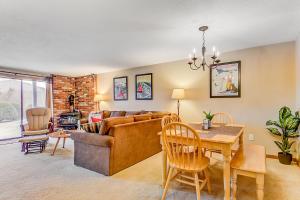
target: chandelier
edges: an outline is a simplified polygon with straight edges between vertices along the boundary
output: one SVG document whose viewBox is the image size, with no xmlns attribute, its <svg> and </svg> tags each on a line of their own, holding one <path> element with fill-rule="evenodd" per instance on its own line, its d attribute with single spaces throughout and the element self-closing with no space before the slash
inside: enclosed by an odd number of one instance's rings
<svg viewBox="0 0 300 200">
<path fill-rule="evenodd" d="M 189 59 L 188 64 L 192 70 L 197 70 L 201 68 L 202 68 L 204 72 L 206 67 L 211 67 L 215 66 L 220 62 L 219 55 L 220 54 L 218 50 L 217 52 L 215 47 L 213 47 L 213 56 L 211 57 L 212 61 L 212 63 L 211 64 L 207 64 L 205 57 L 206 50 L 205 31 L 209 30 L 208 29 L 208 26 L 201 26 L 198 30 L 202 32 L 202 52 L 201 57 L 202 61 L 201 62 L 199 66 L 198 64 L 197 66 L 196 61 L 198 59 L 196 56 L 196 49 L 194 49 L 193 54 L 193 58 L 191 54 L 189 55 Z"/>
</svg>

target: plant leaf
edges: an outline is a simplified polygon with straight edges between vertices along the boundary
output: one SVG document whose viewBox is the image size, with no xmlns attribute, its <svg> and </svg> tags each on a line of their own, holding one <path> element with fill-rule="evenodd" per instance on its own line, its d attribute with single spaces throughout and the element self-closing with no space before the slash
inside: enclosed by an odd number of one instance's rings
<svg viewBox="0 0 300 200">
<path fill-rule="evenodd" d="M 287 147 L 287 149 L 291 149 L 291 146 L 296 142 L 294 141 L 293 141 L 289 143 Z"/>
<path fill-rule="evenodd" d="M 274 142 L 282 152 L 285 152 L 285 150 L 282 143 L 278 141 L 274 141 Z"/>
<path fill-rule="evenodd" d="M 270 128 L 266 128 L 270 131 L 269 132 L 275 135 L 280 136 L 283 134 L 281 133 L 280 132 L 277 128 L 272 127 L 268 127 Z"/>
<path fill-rule="evenodd" d="M 266 123 L 267 126 L 269 126 L 273 125 L 279 127 L 277 128 L 282 128 L 280 124 L 276 121 L 270 120 L 269 119 Z"/>
<path fill-rule="evenodd" d="M 294 132 L 294 130 L 289 131 L 287 132 L 287 136 L 291 138 L 299 137 L 300 136 L 298 132 Z"/>
<path fill-rule="evenodd" d="M 289 117 L 285 119 L 284 124 L 284 128 L 286 128 L 288 130 L 297 130 L 300 122 L 300 119 L 296 117 L 293 117 L 292 115 L 290 116 Z"/>
<path fill-rule="evenodd" d="M 291 111 L 289 107 L 285 106 L 281 108 L 279 112 L 279 120 L 281 125 L 285 125 L 284 124 L 285 119 L 289 117 L 290 115 L 291 117 Z"/>
</svg>

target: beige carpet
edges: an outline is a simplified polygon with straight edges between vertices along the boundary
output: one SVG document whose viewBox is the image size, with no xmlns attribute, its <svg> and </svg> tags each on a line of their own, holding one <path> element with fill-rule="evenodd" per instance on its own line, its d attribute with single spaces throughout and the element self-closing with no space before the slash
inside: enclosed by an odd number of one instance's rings
<svg viewBox="0 0 300 200">
<path fill-rule="evenodd" d="M 162 190 L 160 186 L 161 178 L 161 154 L 156 155 L 111 177 L 106 177 L 102 175 L 73 165 L 73 144 L 71 140 L 67 141 L 66 149 L 59 148 L 55 156 L 50 156 L 51 150 L 55 141 L 52 140 L 44 153 L 24 155 L 20 151 L 20 145 L 16 144 L 0 145 L 0 199 L 3 200 L 92 200 L 157 200 L 161 198 Z M 277 160 L 267 159 L 268 172 L 265 178 L 265 200 L 296 200 L 300 199 L 300 168 L 296 166 L 286 166 L 279 164 Z M 202 199 L 223 199 L 222 168 L 222 162 L 213 160 L 210 170 L 212 178 L 212 186 L 213 192 L 210 196 L 205 189 L 201 194 Z M 173 183 L 167 197 L 168 200 L 183 200 L 188 199 L 192 200 L 196 199 L 194 189 L 175 183 Z M 242 177 L 238 179 L 238 199 L 245 200 L 255 199 L 255 181 L 250 178 Z"/>
</svg>

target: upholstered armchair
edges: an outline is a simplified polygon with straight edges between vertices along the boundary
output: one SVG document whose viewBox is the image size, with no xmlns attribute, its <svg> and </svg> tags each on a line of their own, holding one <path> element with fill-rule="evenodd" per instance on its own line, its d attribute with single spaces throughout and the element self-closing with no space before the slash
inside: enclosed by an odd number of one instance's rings
<svg viewBox="0 0 300 200">
<path fill-rule="evenodd" d="M 39 107 L 37 108 L 31 108 L 27 110 L 26 111 L 26 115 L 28 124 L 21 125 L 22 135 L 23 136 L 31 136 L 36 135 L 47 134 L 53 130 L 53 123 L 50 121 L 51 117 L 51 110 L 48 108 Z"/>
</svg>

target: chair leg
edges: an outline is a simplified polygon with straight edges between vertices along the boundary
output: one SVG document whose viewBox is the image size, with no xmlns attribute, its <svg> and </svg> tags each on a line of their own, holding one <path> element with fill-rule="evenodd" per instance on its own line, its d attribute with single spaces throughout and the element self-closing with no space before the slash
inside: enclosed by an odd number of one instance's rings
<svg viewBox="0 0 300 200">
<path fill-rule="evenodd" d="M 214 152 L 210 151 L 210 159 L 212 157 L 212 153 Z"/>
<path fill-rule="evenodd" d="M 165 200 L 166 196 L 170 181 L 172 177 L 173 169 L 171 166 L 168 173 L 168 176 L 165 186 L 161 200 Z"/>
<path fill-rule="evenodd" d="M 208 169 L 207 167 L 204 171 L 206 182 L 207 180 L 207 185 L 208 193 L 211 194 L 211 185 L 209 173 Z"/>
<path fill-rule="evenodd" d="M 196 187 L 197 200 L 200 200 L 200 187 L 199 182 L 198 173 L 194 173 L 195 181 L 194 179 Z"/>
</svg>

